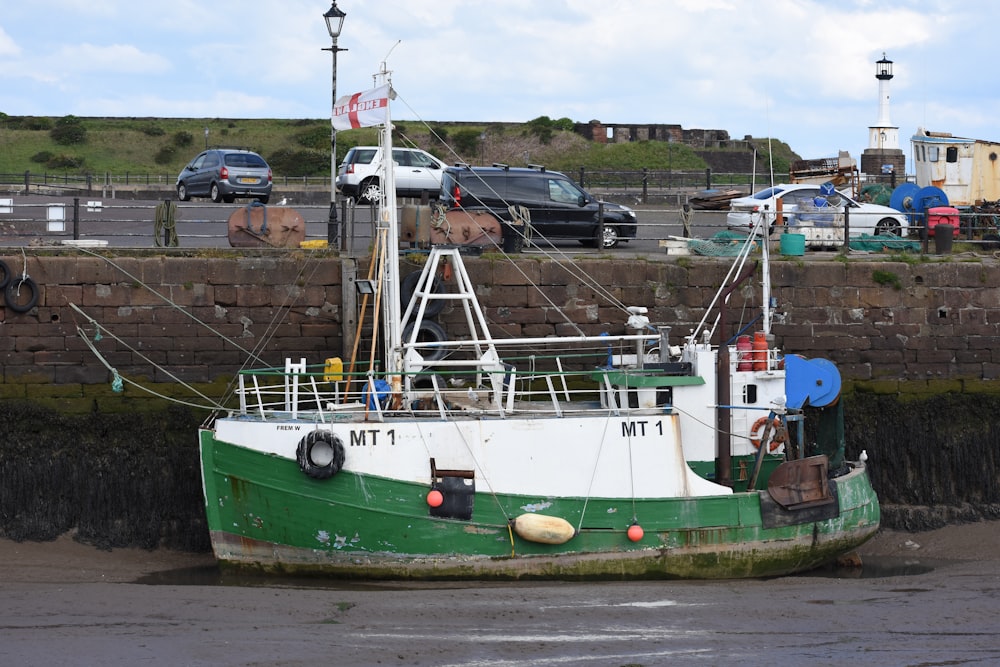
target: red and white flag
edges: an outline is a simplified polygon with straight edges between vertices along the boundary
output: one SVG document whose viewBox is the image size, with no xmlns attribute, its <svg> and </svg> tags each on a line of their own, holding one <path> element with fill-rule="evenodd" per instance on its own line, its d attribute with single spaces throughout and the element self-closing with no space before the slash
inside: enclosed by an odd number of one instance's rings
<svg viewBox="0 0 1000 667">
<path fill-rule="evenodd" d="M 345 96 L 338 98 L 334 106 L 332 118 L 333 128 L 338 131 L 356 128 L 383 125 L 388 121 L 388 105 L 391 87 L 387 84 L 370 90 Z"/>
</svg>

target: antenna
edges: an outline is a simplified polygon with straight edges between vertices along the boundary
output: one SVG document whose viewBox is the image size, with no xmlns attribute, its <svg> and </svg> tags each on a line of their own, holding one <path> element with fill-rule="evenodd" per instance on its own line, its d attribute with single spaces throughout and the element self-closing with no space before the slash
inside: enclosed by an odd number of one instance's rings
<svg viewBox="0 0 1000 667">
<path fill-rule="evenodd" d="M 386 77 L 389 73 L 387 66 L 387 61 L 393 50 L 400 44 L 402 40 L 400 39 L 391 47 L 384 58 L 380 64 L 380 69 L 377 75 L 373 75 L 373 81 L 377 83 L 377 79 L 379 76 Z"/>
</svg>

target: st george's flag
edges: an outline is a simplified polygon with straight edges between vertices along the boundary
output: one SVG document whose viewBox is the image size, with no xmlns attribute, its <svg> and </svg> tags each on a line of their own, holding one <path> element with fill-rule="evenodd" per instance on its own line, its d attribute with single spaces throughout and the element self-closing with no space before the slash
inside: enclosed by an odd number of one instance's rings
<svg viewBox="0 0 1000 667">
<path fill-rule="evenodd" d="M 363 92 L 346 95 L 337 99 L 333 109 L 332 120 L 333 128 L 338 131 L 371 126 L 384 125 L 388 120 L 388 104 L 390 96 L 390 84 L 382 86 Z"/>
</svg>

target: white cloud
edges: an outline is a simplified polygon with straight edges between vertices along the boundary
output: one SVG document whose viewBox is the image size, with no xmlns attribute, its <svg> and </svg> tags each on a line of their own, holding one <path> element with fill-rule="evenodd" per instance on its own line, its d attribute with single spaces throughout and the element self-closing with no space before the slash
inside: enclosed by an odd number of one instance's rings
<svg viewBox="0 0 1000 667">
<path fill-rule="evenodd" d="M 542 115 L 588 121 L 679 124 L 689 128 L 724 129 L 737 139 L 746 134 L 781 137 L 805 157 L 823 157 L 844 148 L 857 156 L 864 149 L 878 105 L 874 63 L 884 52 L 896 63 L 891 85 L 892 117 L 904 139 L 920 125 L 967 136 L 1000 140 L 994 121 L 1000 108 L 1000 93 L 990 69 L 1000 4 L 979 0 L 657 0 L 433 0 L 337 0 L 347 16 L 340 42 L 338 92 L 367 89 L 386 54 L 395 86 L 411 108 L 396 111 L 428 120 L 523 121 Z M 6 113 L 218 117 L 324 117 L 330 109 L 330 42 L 322 17 L 329 0 L 249 0 L 223 8 L 189 0 L 49 0 L 11 4 L 0 17 L 0 80 L 10 91 L 4 101 Z"/>
<path fill-rule="evenodd" d="M 14 40 L 0 27 L 0 58 L 16 56 L 20 54 L 21 50 Z"/>
</svg>

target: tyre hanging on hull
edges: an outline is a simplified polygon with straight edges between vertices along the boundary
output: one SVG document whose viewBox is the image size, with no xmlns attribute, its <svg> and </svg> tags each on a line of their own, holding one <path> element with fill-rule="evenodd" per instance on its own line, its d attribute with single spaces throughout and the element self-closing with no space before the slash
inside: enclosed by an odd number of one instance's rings
<svg viewBox="0 0 1000 667">
<path fill-rule="evenodd" d="M 344 464 L 346 455 L 342 440 L 336 435 L 329 431 L 321 430 L 315 430 L 303 437 L 298 444 L 296 454 L 297 463 L 304 474 L 315 479 L 328 479 L 341 470 Z"/>
</svg>

